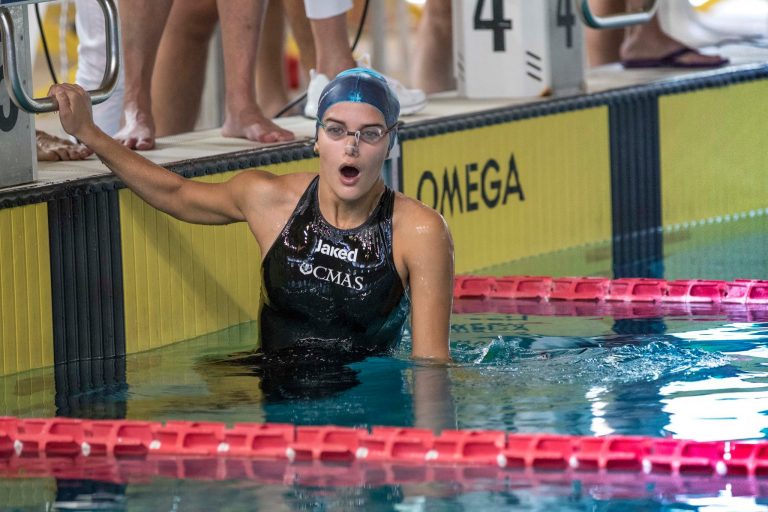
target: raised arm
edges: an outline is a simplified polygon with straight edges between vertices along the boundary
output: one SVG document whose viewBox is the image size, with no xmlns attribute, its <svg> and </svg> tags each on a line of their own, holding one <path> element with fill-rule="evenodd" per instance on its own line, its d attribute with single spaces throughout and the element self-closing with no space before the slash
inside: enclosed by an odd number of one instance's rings
<svg viewBox="0 0 768 512">
<path fill-rule="evenodd" d="M 411 301 L 411 321 L 413 341 L 412 357 L 441 361 L 450 361 L 449 338 L 454 272 L 453 245 L 449 230 L 444 220 L 437 212 L 420 204 L 413 207 L 404 220 L 406 224 L 403 236 L 400 240 L 403 245 L 403 260 L 407 270 Z"/>
<path fill-rule="evenodd" d="M 218 184 L 202 183 L 186 179 L 157 165 L 114 140 L 99 129 L 93 122 L 90 101 L 85 91 L 77 85 L 63 84 L 52 86 L 49 94 L 58 104 L 61 123 L 65 131 L 93 150 L 102 161 L 133 191 L 153 207 L 184 221 L 203 224 L 222 224 L 245 220 L 244 206 L 247 202 L 245 198 L 249 190 L 268 188 L 269 177 L 268 173 L 252 172 L 239 174 L 227 182 Z M 260 181 L 265 186 L 259 187 Z"/>
</svg>

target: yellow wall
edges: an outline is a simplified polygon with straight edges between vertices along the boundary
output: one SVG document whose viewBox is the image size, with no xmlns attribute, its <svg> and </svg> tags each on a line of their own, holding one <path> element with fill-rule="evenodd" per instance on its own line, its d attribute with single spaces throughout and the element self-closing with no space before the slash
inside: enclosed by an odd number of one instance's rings
<svg viewBox="0 0 768 512">
<path fill-rule="evenodd" d="M 768 80 L 760 80 L 731 86 L 659 97 L 661 178 L 662 182 L 662 224 L 666 226 L 764 208 L 768 207 L 768 130 L 765 123 L 768 118 Z"/>
<path fill-rule="evenodd" d="M 120 205 L 125 312 L 126 352 L 133 353 L 159 347 L 219 330 L 257 318 L 260 292 L 260 252 L 257 244 L 246 223 L 223 226 L 202 226 L 181 222 L 149 206 L 129 190 L 123 188 L 120 192 Z M 315 161 L 298 161 L 264 168 L 276 174 L 310 170 L 317 166 Z M 198 181 L 213 182 L 227 181 L 236 171 L 197 178 Z"/>
<path fill-rule="evenodd" d="M 13 479 L 0 480 L 0 502 L 5 510 L 46 510 L 56 499 L 57 480 L 54 478 L 17 478 Z"/>
<path fill-rule="evenodd" d="M 522 275 L 558 276 L 565 274 L 575 276 L 612 276 L 612 244 L 610 240 L 603 242 L 559 250 L 539 255 L 514 260 L 490 267 L 483 268 L 479 273 L 499 276 Z"/>
<path fill-rule="evenodd" d="M 48 212 L 46 203 L 0 210 L 0 351 L 0 376 L 53 364 L 53 345 L 50 258 L 48 232 Z"/>
<path fill-rule="evenodd" d="M 517 259 L 592 242 L 606 241 L 611 238 L 610 169 L 608 107 L 599 107 L 403 142 L 403 187 L 406 194 L 419 199 L 442 212 L 451 229 L 456 249 L 456 273 L 474 272 L 480 269 Z M 444 184 L 447 179 L 450 189 L 457 182 L 459 193 L 451 200 Z M 519 193 L 503 193 L 520 185 L 524 201 Z M 431 182 L 428 172 L 435 178 Z"/>
<path fill-rule="evenodd" d="M 45 2 L 40 4 L 43 27 L 51 59 L 59 82 L 75 83 L 78 59 L 78 46 L 79 42 L 75 28 L 75 21 L 76 7 L 73 1 L 66 6 L 65 23 L 61 23 L 62 9 L 65 5 L 59 2 Z M 41 37 L 33 51 L 34 53 L 33 60 L 35 64 L 33 71 L 34 77 L 34 97 L 47 97 L 47 91 L 53 81 L 48 68 Z M 29 22 L 36 25 L 37 21 L 34 13 L 30 13 Z"/>
<path fill-rule="evenodd" d="M 55 396 L 55 382 L 54 371 L 50 368 L 43 368 L 30 371 L 20 371 L 13 375 L 0 377 L 0 415 L 5 415 L 23 417 L 50 417 L 56 415 Z"/>
</svg>

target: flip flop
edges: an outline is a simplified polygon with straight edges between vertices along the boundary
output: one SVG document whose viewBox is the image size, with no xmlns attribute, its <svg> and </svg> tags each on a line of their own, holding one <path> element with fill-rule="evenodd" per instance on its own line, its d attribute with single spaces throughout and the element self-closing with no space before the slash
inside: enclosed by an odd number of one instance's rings
<svg viewBox="0 0 768 512">
<path fill-rule="evenodd" d="M 628 69 L 637 68 L 657 68 L 661 67 L 682 68 L 715 68 L 723 66 L 730 61 L 726 58 L 718 58 L 718 60 L 709 62 L 680 62 L 681 57 L 690 53 L 700 54 L 697 50 L 688 47 L 684 47 L 658 58 L 632 59 L 621 60 L 621 62 L 624 68 Z"/>
</svg>

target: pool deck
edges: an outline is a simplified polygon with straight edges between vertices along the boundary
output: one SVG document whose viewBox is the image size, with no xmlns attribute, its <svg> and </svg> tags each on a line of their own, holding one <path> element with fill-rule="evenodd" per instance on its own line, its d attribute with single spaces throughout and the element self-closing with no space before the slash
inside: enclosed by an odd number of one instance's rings
<svg viewBox="0 0 768 512">
<path fill-rule="evenodd" d="M 729 66 L 716 70 L 659 68 L 651 69 L 625 70 L 617 63 L 589 70 L 586 75 L 586 93 L 590 94 L 639 85 L 690 77 L 697 74 L 703 74 L 768 62 L 768 48 L 734 44 L 718 48 L 716 52 L 731 59 Z M 143 156 L 160 165 L 258 149 L 279 147 L 285 143 L 269 144 L 255 143 L 246 140 L 222 137 L 219 128 L 159 138 L 155 150 L 142 152 Z M 458 97 L 454 91 L 431 96 L 427 107 L 420 113 L 402 119 L 408 126 L 450 116 L 457 116 L 505 107 L 529 104 L 549 100 L 553 97 L 488 100 L 469 100 Z M 48 187 L 72 181 L 108 175 L 110 171 L 94 156 L 84 161 L 66 162 L 39 162 L 38 180 L 34 183 L 3 189 L 6 192 L 33 190 L 40 187 Z M 302 117 L 295 116 L 276 120 L 280 126 L 294 132 L 298 141 L 309 141 L 314 135 L 314 121 Z"/>
</svg>

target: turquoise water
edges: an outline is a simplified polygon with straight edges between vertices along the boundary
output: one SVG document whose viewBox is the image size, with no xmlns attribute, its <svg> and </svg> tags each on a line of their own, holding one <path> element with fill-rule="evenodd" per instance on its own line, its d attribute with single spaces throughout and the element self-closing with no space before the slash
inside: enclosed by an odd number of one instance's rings
<svg viewBox="0 0 768 512">
<path fill-rule="evenodd" d="M 271 369 L 231 360 L 251 346 L 256 325 L 247 325 L 121 360 L 58 369 L 54 411 L 47 408 L 50 401 L 32 399 L 37 394 L 53 393 L 51 372 L 41 371 L 1 379 L 4 414 L 27 416 L 119 417 L 156 420 L 178 419 L 235 422 L 282 422 L 363 427 L 374 425 L 413 426 L 432 429 L 497 429 L 513 432 L 546 432 L 576 435 L 646 435 L 708 440 L 764 440 L 768 431 L 768 310 L 665 309 L 644 319 L 622 319 L 602 310 L 583 317 L 491 313 L 455 314 L 452 319 L 451 347 L 456 363 L 449 366 L 418 365 L 409 360 L 409 335 L 392 357 L 378 357 L 347 366 Z M 602 479 L 601 475 L 468 469 L 451 469 L 438 473 L 418 467 L 337 466 L 325 467 L 262 462 L 249 467 L 250 479 L 203 468 L 196 478 L 181 480 L 162 476 L 122 485 L 48 478 L 0 481 L 0 511 L 67 509 L 94 510 L 399 510 L 768 510 L 768 480 L 672 478 L 627 474 Z M 693 227 L 688 237 L 666 245 L 665 265 L 673 278 L 697 276 L 681 274 L 687 260 L 703 278 L 767 277 L 768 230 L 763 217 L 759 223 Z M 729 238 L 742 253 L 727 265 Z M 576 274 L 560 262 L 552 274 Z M 586 259 L 573 258 L 574 266 L 584 266 Z M 708 245 L 707 231 L 718 231 Z"/>
<path fill-rule="evenodd" d="M 710 439 L 763 439 L 768 428 L 768 348 L 768 322 L 732 322 L 725 318 L 683 317 L 622 322 L 622 329 L 635 334 L 616 334 L 617 322 L 608 317 L 545 317 L 495 314 L 455 315 L 451 345 L 457 362 L 451 367 L 418 366 L 407 359 L 407 342 L 393 358 L 374 358 L 345 367 L 316 372 L 269 374 L 246 366 L 221 364 L 222 358 L 240 349 L 235 337 L 210 336 L 127 359 L 125 384 L 93 388 L 57 397 L 60 414 L 101 417 L 120 412 L 128 418 L 287 422 L 352 426 L 387 425 L 451 428 L 501 429 L 511 432 L 548 432 L 585 435 L 625 434 Z M 203 471 L 204 479 L 181 480 L 158 478 L 125 486 L 97 485 L 90 482 L 48 482 L 49 494 L 38 493 L 38 501 L 28 506 L 4 507 L 0 510 L 41 510 L 45 501 L 81 503 L 95 496 L 119 510 L 466 510 L 477 506 L 484 510 L 505 510 L 510 507 L 533 510 L 615 510 L 618 505 L 631 510 L 676 510 L 675 504 L 706 510 L 695 503 L 757 504 L 754 498 L 728 497 L 728 492 L 768 495 L 768 482 L 644 479 L 643 475 L 603 482 L 595 475 L 540 474 L 509 471 L 475 476 L 467 469 L 455 480 L 429 482 L 416 470 L 411 484 L 364 484 L 367 476 L 357 467 L 343 469 L 346 485 L 311 484 L 314 473 L 301 466 L 261 462 L 255 478 L 215 481 L 215 471 Z M 8 493 L 13 481 L 0 484 Z"/>
</svg>

